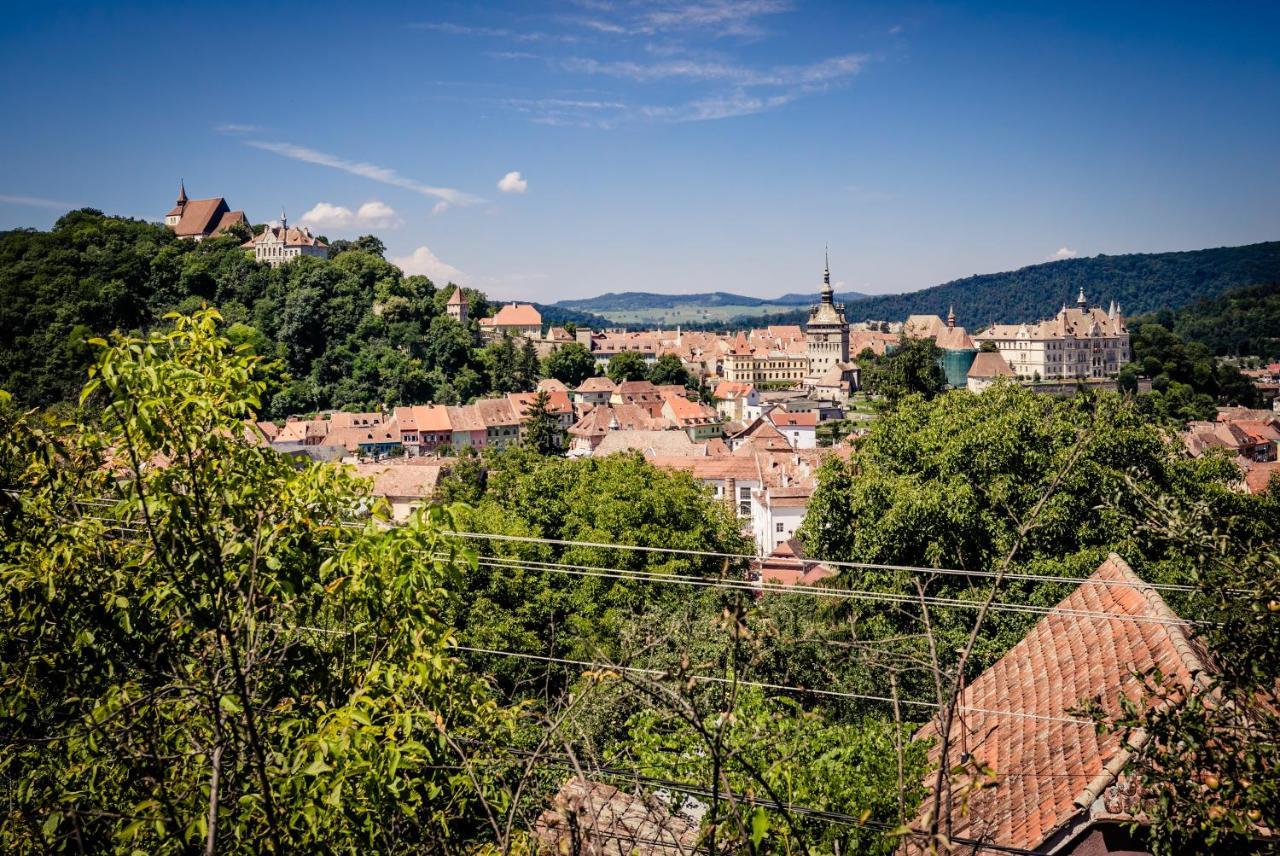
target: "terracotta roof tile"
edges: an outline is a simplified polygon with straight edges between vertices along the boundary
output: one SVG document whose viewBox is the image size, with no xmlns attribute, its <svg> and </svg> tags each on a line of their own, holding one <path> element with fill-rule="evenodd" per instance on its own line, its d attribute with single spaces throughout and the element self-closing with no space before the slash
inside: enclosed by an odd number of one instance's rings
<svg viewBox="0 0 1280 856">
<path fill-rule="evenodd" d="M 1155 591 L 1140 580 L 1120 557 L 1113 554 L 1090 577 L 1110 585 L 1080 585 L 1058 605 L 1062 611 L 1046 616 L 1015 646 L 964 690 L 962 704 L 967 708 L 1020 712 L 1042 718 L 1019 718 L 968 710 L 961 726 L 968 750 L 977 762 L 994 768 L 999 784 L 970 799 L 967 815 L 956 808 L 951 819 L 953 836 L 984 837 L 1000 845 L 1036 849 L 1093 803 L 1097 795 L 1115 783 L 1114 771 L 1124 750 L 1118 733 L 1099 735 L 1091 724 L 1065 721 L 1081 703 L 1097 697 L 1108 711 L 1117 712 L 1120 693 L 1136 699 L 1140 691 L 1132 672 L 1156 665 L 1174 679 L 1188 685 L 1204 671 L 1203 662 L 1181 623 Z M 1102 619 L 1070 614 L 1067 610 L 1108 613 L 1118 618 Z M 930 722 L 917 736 L 927 740 L 936 736 L 936 725 Z M 962 736 L 955 736 L 953 746 L 958 747 Z M 930 755 L 936 761 L 936 745 Z"/>
</svg>

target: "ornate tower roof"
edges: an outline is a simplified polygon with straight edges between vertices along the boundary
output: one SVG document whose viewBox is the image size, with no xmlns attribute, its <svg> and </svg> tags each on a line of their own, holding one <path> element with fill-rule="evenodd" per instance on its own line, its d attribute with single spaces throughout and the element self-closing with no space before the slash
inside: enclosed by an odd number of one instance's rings
<svg viewBox="0 0 1280 856">
<path fill-rule="evenodd" d="M 180 179 L 180 191 L 177 198 L 176 203 L 179 207 L 185 205 L 188 200 L 188 198 L 185 192 L 185 186 L 184 181 Z"/>
</svg>

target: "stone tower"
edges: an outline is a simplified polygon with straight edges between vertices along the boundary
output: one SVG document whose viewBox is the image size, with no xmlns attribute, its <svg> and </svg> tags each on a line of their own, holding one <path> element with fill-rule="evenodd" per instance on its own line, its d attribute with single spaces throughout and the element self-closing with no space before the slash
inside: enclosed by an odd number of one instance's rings
<svg viewBox="0 0 1280 856">
<path fill-rule="evenodd" d="M 820 302 L 812 307 L 805 328 L 806 343 L 809 362 L 809 376 L 815 378 L 821 376 L 826 370 L 838 364 L 847 363 L 849 359 L 849 328 L 844 313 L 844 306 L 834 302 L 834 292 L 830 283 L 829 258 L 825 264 L 823 284 L 820 294 Z"/>
<path fill-rule="evenodd" d="M 449 317 L 459 324 L 465 325 L 468 317 L 467 313 L 468 305 L 465 296 L 461 287 L 457 286 L 447 302 L 446 310 Z"/>
</svg>

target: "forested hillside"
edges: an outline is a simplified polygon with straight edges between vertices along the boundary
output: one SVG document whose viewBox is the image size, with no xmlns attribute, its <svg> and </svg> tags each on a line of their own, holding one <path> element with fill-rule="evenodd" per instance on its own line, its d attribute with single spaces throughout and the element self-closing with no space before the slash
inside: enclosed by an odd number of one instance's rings
<svg viewBox="0 0 1280 856">
<path fill-rule="evenodd" d="M 1164 310 L 1152 314 L 1146 321 L 1158 324 L 1178 334 L 1181 338 L 1199 343 L 1216 356 L 1255 357 L 1270 361 L 1280 358 L 1280 279 L 1267 284 L 1233 290 L 1214 298 L 1201 301 L 1176 311 Z"/>
<path fill-rule="evenodd" d="M 1116 299 L 1128 315 L 1164 309 L 1175 309 L 1240 287 L 1280 282 L 1280 241 L 1241 246 L 1154 254 L 1132 254 L 1064 260 L 1030 266 L 1008 272 L 977 275 L 906 294 L 875 296 L 847 304 L 846 314 L 850 321 L 873 320 L 900 320 L 917 313 L 944 315 L 953 306 L 961 323 L 972 331 L 994 322 L 1010 323 L 1052 316 L 1064 303 L 1072 304 L 1082 288 L 1090 300 L 1105 306 Z M 774 323 L 801 323 L 807 313 L 806 309 L 775 317 Z"/>
<path fill-rule="evenodd" d="M 451 403 L 488 392 L 529 387 L 536 378 L 536 356 L 507 345 L 478 348 L 474 321 L 466 329 L 448 318 L 443 307 L 452 289 L 421 276 L 407 276 L 382 257 L 383 245 L 374 237 L 335 242 L 329 260 L 306 258 L 276 269 L 254 262 L 232 237 L 197 243 L 178 240 L 161 226 L 85 210 L 68 213 L 50 231 L 20 230 L 0 234 L 0 388 L 12 390 L 24 404 L 45 405 L 74 399 L 90 360 L 86 337 L 159 327 L 170 310 L 190 311 L 205 303 L 218 308 L 228 321 L 230 338 L 273 360 L 276 392 L 267 409 L 273 416 L 331 407 L 368 407 L 429 400 Z M 473 319 L 488 313 L 484 295 L 468 289 Z"/>
</svg>

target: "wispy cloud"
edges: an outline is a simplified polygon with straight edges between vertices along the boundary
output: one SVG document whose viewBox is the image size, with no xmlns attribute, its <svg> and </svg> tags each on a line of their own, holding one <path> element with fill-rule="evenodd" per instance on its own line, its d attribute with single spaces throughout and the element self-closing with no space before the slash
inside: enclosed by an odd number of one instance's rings
<svg viewBox="0 0 1280 856">
<path fill-rule="evenodd" d="M 401 175 L 393 169 L 365 162 L 352 161 L 330 154 L 290 143 L 255 140 L 245 140 L 246 145 L 292 159 L 339 170 L 391 186 L 413 191 L 422 195 L 437 198 L 454 205 L 464 205 L 480 203 L 486 201 L 481 197 L 452 188 L 429 185 Z"/>
<path fill-rule="evenodd" d="M 690 2 L 636 0 L 621 4 L 577 3 L 591 14 L 568 17 L 566 21 L 599 33 L 625 35 L 653 35 L 659 33 L 701 32 L 720 37 L 758 38 L 767 32 L 758 19 L 792 10 L 792 4 L 786 0 L 697 0 Z"/>
<path fill-rule="evenodd" d="M 353 212 L 350 208 L 325 202 L 319 202 L 302 216 L 301 222 L 320 228 L 343 231 L 370 228 L 386 229 L 399 227 L 402 223 L 395 210 L 385 203 L 377 200 L 372 200 L 362 204 Z"/>
<path fill-rule="evenodd" d="M 549 33 L 535 30 L 519 30 L 502 27 L 476 26 L 445 21 L 437 22 L 416 22 L 406 25 L 411 29 L 433 31 L 451 35 L 502 39 L 517 42 L 549 42 L 572 43 L 579 40 L 577 36 L 570 34 Z"/>
<path fill-rule="evenodd" d="M 261 133 L 264 129 L 256 125 L 235 123 L 222 123 L 214 126 L 215 131 L 222 134 L 233 135 L 255 133 Z"/>
<path fill-rule="evenodd" d="M 853 76 L 861 71 L 868 58 L 862 54 L 847 54 L 800 66 L 777 66 L 765 69 L 756 69 L 736 64 L 685 60 L 671 60 L 653 63 L 642 63 L 631 61 L 603 61 L 587 57 L 573 57 L 552 61 L 567 71 L 624 78 L 639 82 L 647 82 L 677 79 L 700 81 L 722 81 L 748 87 L 789 86 L 829 82 Z"/>
<path fill-rule="evenodd" d="M 7 204 L 61 210 L 71 210 L 79 207 L 77 203 L 66 202 L 38 197 L 20 195 L 0 194 L 0 204 Z"/>
<path fill-rule="evenodd" d="M 646 118 L 677 122 L 707 121 L 754 114 L 780 107 L 798 98 L 801 93 L 791 92 L 765 96 L 750 95 L 742 91 L 737 91 L 693 100 L 683 104 L 671 106 L 648 106 L 640 108 L 639 112 Z"/>
<path fill-rule="evenodd" d="M 1051 261 L 1069 259 L 1077 257 L 1078 254 L 1076 250 L 1064 246 L 1057 250 L 1048 260 Z"/>
</svg>

